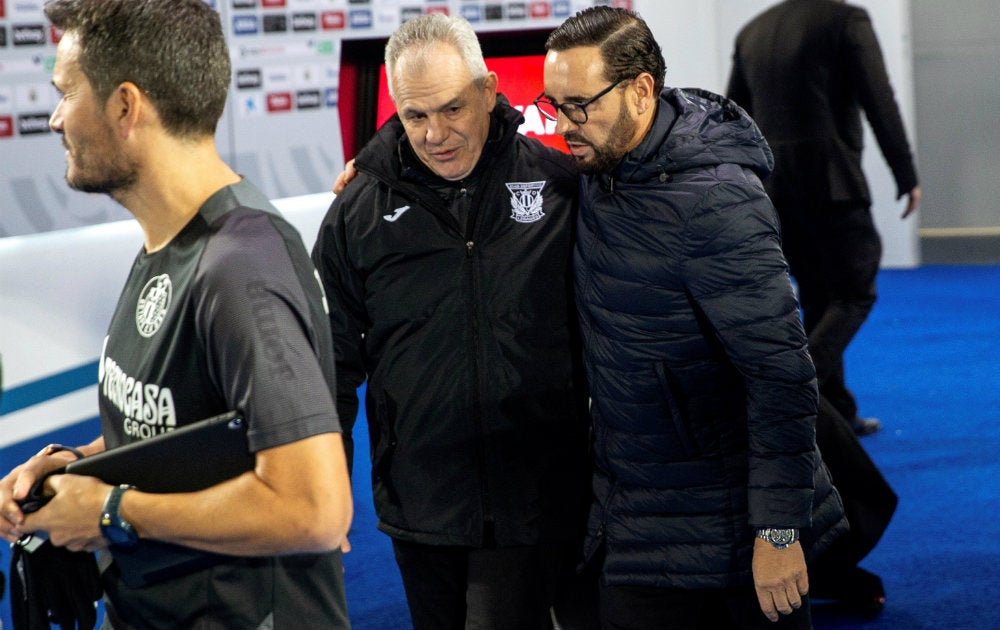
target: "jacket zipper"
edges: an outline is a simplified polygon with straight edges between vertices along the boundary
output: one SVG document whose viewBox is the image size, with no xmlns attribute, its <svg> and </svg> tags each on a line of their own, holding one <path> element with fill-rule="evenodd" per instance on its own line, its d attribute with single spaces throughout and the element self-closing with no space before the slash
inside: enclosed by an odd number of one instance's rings
<svg viewBox="0 0 1000 630">
<path fill-rule="evenodd" d="M 475 386 L 473 392 L 473 415 L 479 429 L 479 442 L 481 466 L 480 480 L 482 500 L 482 510 L 483 526 L 482 533 L 485 537 L 487 532 L 495 532 L 494 516 L 491 509 L 491 493 L 487 475 L 488 461 L 487 429 L 482 409 L 482 374 L 480 356 L 481 351 L 480 336 L 479 295 L 478 277 L 475 266 L 475 245 L 474 236 L 478 215 L 476 198 L 469 205 L 465 225 L 465 245 L 469 271 L 469 286 L 471 295 L 469 319 L 472 333 L 473 353 L 472 358 L 473 380 Z M 461 192 L 463 200 L 468 197 L 468 190 L 463 188 Z M 483 544 L 490 544 L 496 541 L 483 540 Z"/>
</svg>

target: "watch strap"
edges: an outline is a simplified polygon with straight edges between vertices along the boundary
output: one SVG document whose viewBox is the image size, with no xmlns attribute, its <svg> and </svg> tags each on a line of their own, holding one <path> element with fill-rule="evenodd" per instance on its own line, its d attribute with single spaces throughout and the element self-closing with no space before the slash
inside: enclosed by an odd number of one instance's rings
<svg viewBox="0 0 1000 630">
<path fill-rule="evenodd" d="M 756 537 L 768 542 L 777 549 L 785 549 L 799 540 L 799 530 L 795 528 L 762 528 L 756 530 Z"/>
<path fill-rule="evenodd" d="M 107 497 L 102 508 L 100 527 L 103 535 L 111 544 L 119 546 L 132 546 L 138 542 L 138 536 L 133 526 L 120 515 L 120 505 L 122 497 L 126 491 L 133 489 L 135 487 L 127 484 L 120 484 L 112 488 Z"/>
</svg>

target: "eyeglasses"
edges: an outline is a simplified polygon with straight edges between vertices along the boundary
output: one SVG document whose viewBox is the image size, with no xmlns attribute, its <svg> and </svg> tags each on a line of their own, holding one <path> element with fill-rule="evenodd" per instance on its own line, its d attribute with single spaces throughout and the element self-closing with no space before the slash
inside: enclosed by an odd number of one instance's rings
<svg viewBox="0 0 1000 630">
<path fill-rule="evenodd" d="M 564 103 L 559 103 L 542 93 L 533 102 L 539 112 L 546 118 L 553 121 L 557 121 L 560 110 L 569 120 L 578 125 L 586 124 L 588 117 L 586 108 L 610 92 L 622 83 L 631 79 L 624 79 L 612 84 L 594 96 L 582 102 L 569 101 Z"/>
</svg>

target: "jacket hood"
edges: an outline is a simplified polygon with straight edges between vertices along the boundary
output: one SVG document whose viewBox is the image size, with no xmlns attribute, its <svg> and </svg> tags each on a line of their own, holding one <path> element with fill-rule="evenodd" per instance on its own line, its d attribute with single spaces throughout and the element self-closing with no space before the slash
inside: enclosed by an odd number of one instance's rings
<svg viewBox="0 0 1000 630">
<path fill-rule="evenodd" d="M 756 124 L 743 109 L 733 101 L 705 90 L 670 88 L 660 94 L 658 112 L 652 128 L 640 145 L 626 156 L 618 167 L 618 176 L 625 181 L 639 181 L 669 173 L 727 163 L 740 165 L 750 168 L 763 180 L 773 171 L 774 160 L 771 150 Z"/>
</svg>

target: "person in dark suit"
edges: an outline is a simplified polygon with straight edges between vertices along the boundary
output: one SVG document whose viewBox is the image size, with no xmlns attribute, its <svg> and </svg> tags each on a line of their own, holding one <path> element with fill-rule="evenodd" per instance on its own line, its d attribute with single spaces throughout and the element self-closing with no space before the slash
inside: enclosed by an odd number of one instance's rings
<svg viewBox="0 0 1000 630">
<path fill-rule="evenodd" d="M 776 165 L 765 185 L 780 215 L 782 246 L 798 285 L 810 353 L 816 366 L 821 395 L 817 420 L 817 443 L 843 500 L 852 530 L 809 564 L 812 597 L 833 599 L 864 616 L 875 616 L 884 606 L 885 594 L 880 577 L 857 566 L 882 535 L 896 508 L 897 497 L 855 437 L 879 430 L 878 420 L 859 418 L 855 401 L 844 380 L 843 353 L 867 317 L 876 298 L 875 280 L 881 258 L 881 242 L 871 217 L 869 188 L 861 167 L 862 141 L 861 111 L 865 113 L 896 182 L 898 198 L 907 197 L 903 219 L 916 211 L 920 196 L 916 170 L 876 36 L 866 10 L 837 0 L 783 0 L 750 21 L 737 35 L 728 94 L 757 121 L 773 151 Z"/>
<path fill-rule="evenodd" d="M 897 198 L 907 197 L 903 219 L 916 211 L 920 197 L 917 173 L 879 45 L 866 10 L 839 0 L 783 0 L 750 21 L 737 35 L 728 94 L 755 119 L 773 150 L 776 162 L 773 175 L 765 184 L 780 217 L 784 252 L 798 285 L 810 352 L 817 368 L 821 393 L 861 436 L 879 430 L 879 420 L 859 417 L 856 401 L 844 381 L 843 353 L 871 311 L 876 298 L 875 282 L 883 248 L 870 211 L 871 197 L 861 163 L 863 141 L 861 111 L 865 113 L 897 185 Z"/>
</svg>

